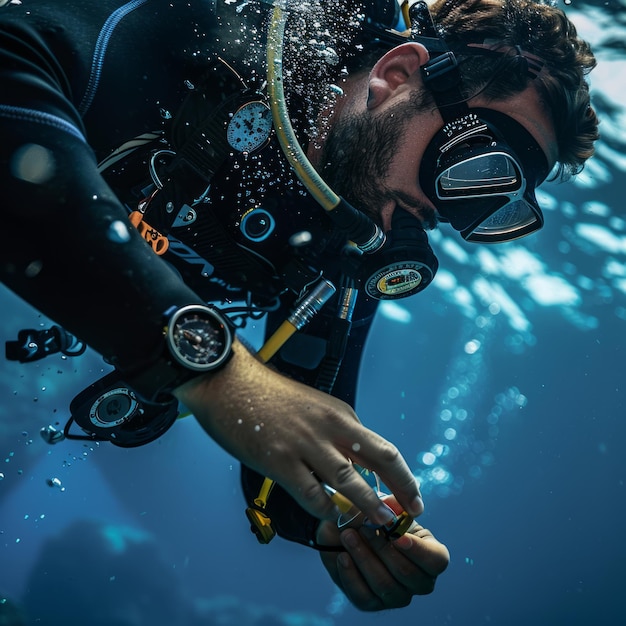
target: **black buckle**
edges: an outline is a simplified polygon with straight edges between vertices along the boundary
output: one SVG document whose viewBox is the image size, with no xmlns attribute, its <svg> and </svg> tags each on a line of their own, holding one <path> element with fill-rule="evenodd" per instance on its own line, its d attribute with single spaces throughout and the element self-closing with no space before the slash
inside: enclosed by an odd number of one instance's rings
<svg viewBox="0 0 626 626">
<path fill-rule="evenodd" d="M 421 68 L 423 80 L 433 91 L 441 92 L 451 88 L 458 84 L 460 80 L 460 76 L 458 68 L 458 62 L 453 52 L 447 51 L 432 59 Z"/>
<path fill-rule="evenodd" d="M 5 355 L 8 360 L 24 363 L 31 362 L 44 358 L 49 355 L 60 352 L 67 356 L 78 356 L 84 353 L 86 349 L 85 344 L 59 326 L 54 325 L 46 329 L 27 329 L 19 330 L 17 341 L 6 341 L 5 346 Z"/>
</svg>

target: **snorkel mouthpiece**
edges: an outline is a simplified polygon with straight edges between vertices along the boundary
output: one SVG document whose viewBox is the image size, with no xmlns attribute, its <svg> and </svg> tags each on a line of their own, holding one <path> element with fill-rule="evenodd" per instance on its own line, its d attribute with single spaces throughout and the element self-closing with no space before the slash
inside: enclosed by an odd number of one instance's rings
<svg viewBox="0 0 626 626">
<path fill-rule="evenodd" d="M 410 296 L 421 291 L 431 283 L 438 268 L 438 261 L 429 244 L 427 235 L 419 219 L 402 209 L 396 208 L 392 220 L 392 229 L 388 234 L 384 246 L 375 254 L 363 259 L 363 286 L 370 297 L 381 300 L 402 298 Z"/>
<path fill-rule="evenodd" d="M 370 254 L 379 250 L 384 246 L 386 239 L 384 232 L 366 215 L 357 209 L 340 197 L 340 200 L 333 210 L 328 213 L 336 227 L 346 233 L 348 237 L 359 249 L 363 253 Z"/>
</svg>

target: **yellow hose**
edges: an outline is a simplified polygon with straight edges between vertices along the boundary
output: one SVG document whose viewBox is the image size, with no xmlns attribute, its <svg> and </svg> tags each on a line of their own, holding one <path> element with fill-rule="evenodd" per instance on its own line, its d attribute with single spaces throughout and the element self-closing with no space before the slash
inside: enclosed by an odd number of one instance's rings
<svg viewBox="0 0 626 626">
<path fill-rule="evenodd" d="M 286 105 L 283 81 L 282 62 L 284 33 L 287 17 L 286 0 L 276 0 L 268 32 L 267 55 L 267 64 L 268 92 L 274 128 L 281 148 L 291 167 L 311 195 L 332 218 L 338 228 L 344 231 L 362 252 L 373 253 L 380 249 L 385 244 L 385 235 L 379 226 L 336 194 L 319 175 L 304 153 L 293 130 Z"/>
<path fill-rule="evenodd" d="M 270 338 L 268 338 L 262 347 L 258 350 L 257 355 L 263 363 L 267 363 L 297 329 L 289 320 L 285 320 Z"/>
<path fill-rule="evenodd" d="M 283 84 L 282 67 L 283 42 L 285 25 L 287 18 L 287 13 L 284 2 L 277 2 L 274 6 L 268 34 L 267 57 L 268 92 L 275 131 L 280 144 L 286 157 L 300 180 L 315 199 L 325 210 L 331 211 L 340 203 L 340 199 L 324 181 L 315 170 L 300 146 L 291 124 L 286 106 Z"/>
</svg>

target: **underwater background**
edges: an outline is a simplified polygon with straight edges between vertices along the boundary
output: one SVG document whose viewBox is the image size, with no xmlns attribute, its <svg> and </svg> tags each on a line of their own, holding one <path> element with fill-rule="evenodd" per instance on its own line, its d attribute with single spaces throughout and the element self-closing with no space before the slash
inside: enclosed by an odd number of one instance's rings
<svg viewBox="0 0 626 626">
<path fill-rule="evenodd" d="M 596 155 L 573 184 L 546 184 L 538 194 L 547 220 L 542 232 L 521 241 L 490 247 L 466 244 L 444 226 L 430 237 L 442 265 L 434 284 L 419 297 L 381 305 L 363 360 L 357 411 L 366 424 L 397 444 L 421 480 L 427 509 L 420 521 L 451 549 L 452 562 L 432 595 L 414 599 L 409 608 L 380 614 L 359 613 L 337 592 L 313 551 L 279 540 L 261 547 L 249 530 L 238 482 L 238 464 L 206 436 L 193 419 L 181 419 L 159 440 L 135 450 L 72 440 L 49 446 L 38 432 L 50 424 L 63 429 L 73 396 L 109 370 L 91 350 L 74 359 L 55 355 L 30 365 L 0 360 L 0 624 L 121 625 L 372 626 L 395 620 L 427 626 L 455 625 L 612 626 L 626 623 L 626 457 L 626 107 L 626 0 L 573 0 L 562 6 L 594 48 L 599 64 L 591 76 L 592 98 L 601 119 L 601 136 Z M 0 286 L 0 342 L 16 339 L 19 329 L 47 327 L 51 322 Z M 258 344 L 262 328 L 249 327 L 248 340 Z"/>
</svg>

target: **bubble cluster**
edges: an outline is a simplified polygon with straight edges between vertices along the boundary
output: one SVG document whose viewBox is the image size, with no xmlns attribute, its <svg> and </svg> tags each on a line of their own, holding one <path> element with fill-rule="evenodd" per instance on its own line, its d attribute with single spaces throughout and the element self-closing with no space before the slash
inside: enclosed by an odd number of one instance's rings
<svg viewBox="0 0 626 626">
<path fill-rule="evenodd" d="M 507 415 L 524 408 L 528 399 L 516 386 L 510 386 L 495 394 L 491 399 L 485 397 L 485 382 L 489 375 L 487 357 L 489 350 L 506 326 L 507 320 L 500 313 L 500 308 L 487 305 L 481 313 L 475 312 L 474 320 L 465 325 L 463 332 L 467 339 L 459 343 L 456 356 L 451 360 L 446 373 L 447 384 L 440 392 L 437 411 L 432 428 L 434 442 L 427 448 L 419 451 L 415 459 L 414 473 L 418 479 L 425 494 L 432 493 L 442 497 L 460 493 L 468 479 L 477 479 L 482 476 L 484 469 L 495 462 L 495 450 L 502 420 Z"/>
</svg>

